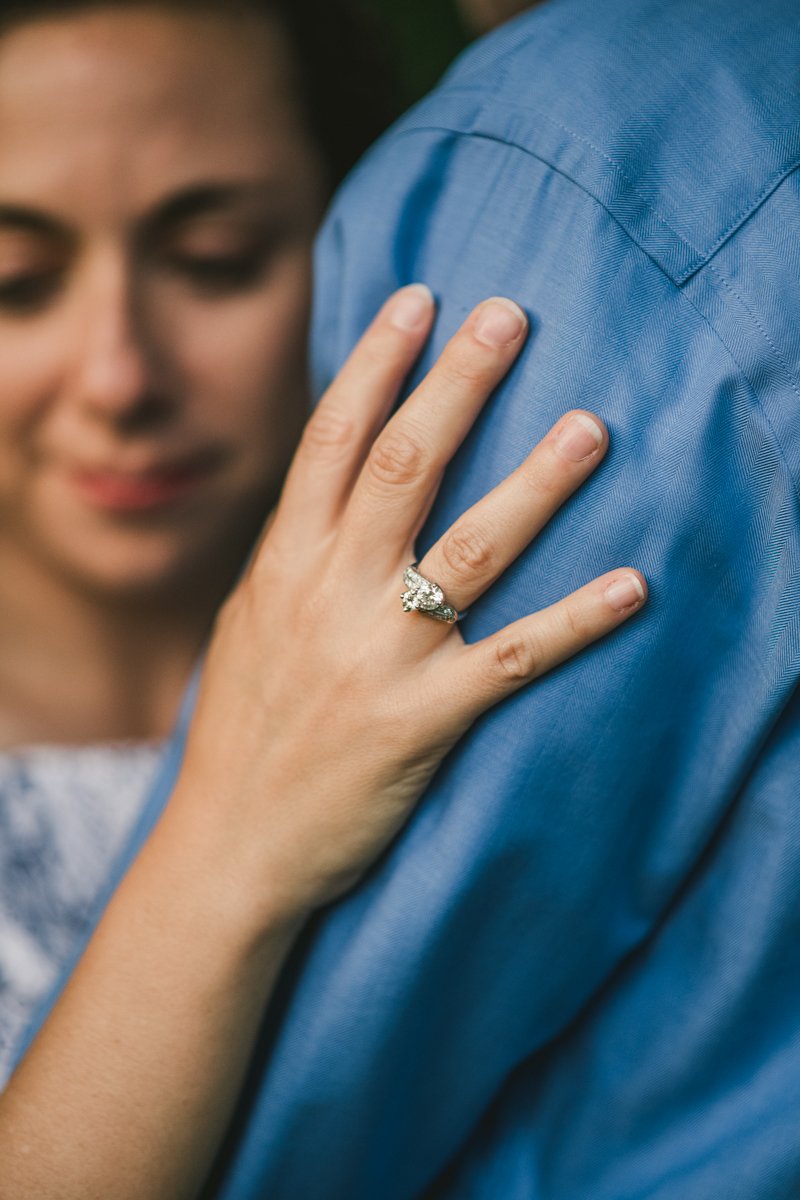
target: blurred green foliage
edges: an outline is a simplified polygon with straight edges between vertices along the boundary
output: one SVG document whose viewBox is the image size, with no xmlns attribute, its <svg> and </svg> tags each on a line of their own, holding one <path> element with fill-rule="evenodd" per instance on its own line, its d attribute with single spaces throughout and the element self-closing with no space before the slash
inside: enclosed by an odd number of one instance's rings
<svg viewBox="0 0 800 1200">
<path fill-rule="evenodd" d="M 453 0 L 363 0 L 364 4 L 377 14 L 394 45 L 401 82 L 407 103 L 417 101 L 434 86 L 452 61 L 470 41 L 470 36 L 460 18 Z"/>
</svg>

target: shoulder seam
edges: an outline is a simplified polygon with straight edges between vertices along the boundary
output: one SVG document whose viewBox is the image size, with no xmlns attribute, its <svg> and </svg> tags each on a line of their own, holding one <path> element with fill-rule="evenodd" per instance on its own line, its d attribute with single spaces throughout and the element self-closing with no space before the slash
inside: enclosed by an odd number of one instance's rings
<svg viewBox="0 0 800 1200">
<path fill-rule="evenodd" d="M 703 311 L 687 294 L 682 288 L 677 288 L 679 295 L 698 315 L 705 325 L 723 348 L 745 382 L 769 430 L 778 454 L 786 472 L 796 498 L 800 503 L 800 485 L 795 480 L 794 474 L 786 458 L 782 443 L 754 385 L 743 365 L 739 362 L 732 349 L 711 322 Z M 783 366 L 783 361 L 772 343 L 747 307 L 742 303 L 749 317 L 753 320 L 772 348 Z M 798 391 L 789 375 L 788 382 L 795 392 Z M 716 276 L 724 283 L 727 282 L 715 271 Z"/>
<path fill-rule="evenodd" d="M 797 386 L 792 372 L 787 362 L 765 330 L 763 326 L 742 297 L 732 286 L 722 273 L 716 269 L 712 262 L 706 264 L 725 288 L 735 297 L 768 344 L 781 367 L 793 391 L 800 397 L 800 391 Z"/>
<path fill-rule="evenodd" d="M 572 175 L 534 151 L 512 140 L 477 131 L 461 131 L 447 126 L 433 124 L 429 125 L 416 125 L 412 128 L 397 130 L 395 137 L 409 136 L 422 132 L 438 132 L 454 138 L 470 138 L 495 142 L 516 150 L 542 163 L 550 170 L 564 178 L 602 208 L 621 230 L 630 243 L 638 248 L 668 280 L 678 287 L 684 280 L 679 281 L 669 274 L 659 262 L 629 232 L 603 200 Z M 662 222 L 670 232 L 696 253 L 696 249 L 674 232 L 666 223 Z M 699 267 L 693 268 L 692 274 L 703 266 L 702 262 Z M 596 148 L 587 143 L 593 151 Z"/>
<path fill-rule="evenodd" d="M 770 176 L 762 191 L 742 209 L 707 251 L 702 251 L 677 232 L 649 201 L 638 190 L 619 165 L 612 158 L 586 138 L 544 113 L 536 114 L 588 147 L 610 164 L 629 187 L 631 191 L 649 210 L 662 225 L 697 256 L 697 262 L 674 280 L 680 286 L 710 261 L 722 246 L 769 197 L 782 181 L 800 167 L 800 155 Z M 573 178 L 565 172 L 560 172 L 568 178 Z M 524 152 L 526 147 L 519 146 Z"/>
<path fill-rule="evenodd" d="M 609 163 L 634 194 L 669 232 L 692 251 L 699 261 L 702 257 L 702 252 L 674 229 L 669 223 L 638 190 L 619 165 L 608 155 L 588 139 L 578 134 L 566 126 L 543 113 L 538 114 L 574 139 L 581 142 Z M 565 172 L 560 172 L 576 183 L 577 181 Z M 590 195 L 594 194 L 583 188 Z M 632 241 L 637 240 L 630 235 Z M 593 197 L 601 203 L 598 197 Z M 525 150 L 522 146 L 518 148 Z"/>
<path fill-rule="evenodd" d="M 455 137 L 478 138 L 509 146 L 541 162 L 583 191 L 605 209 L 625 233 L 627 237 L 643 251 L 667 277 L 680 287 L 705 266 L 737 231 L 766 201 L 785 179 L 800 167 L 800 155 L 774 173 L 754 199 L 749 201 L 707 251 L 701 251 L 675 230 L 669 223 L 637 189 L 618 164 L 612 158 L 586 138 L 545 114 L 535 114 L 584 145 L 614 168 L 631 192 L 651 212 L 653 216 L 673 237 L 694 254 L 695 258 L 681 274 L 671 275 L 625 227 L 603 200 L 562 167 L 516 140 L 473 129 L 463 130 L 435 122 L 398 129 L 394 136 L 407 136 L 420 132 L 441 132 Z M 485 111 L 486 105 L 482 105 L 481 112 Z"/>
</svg>

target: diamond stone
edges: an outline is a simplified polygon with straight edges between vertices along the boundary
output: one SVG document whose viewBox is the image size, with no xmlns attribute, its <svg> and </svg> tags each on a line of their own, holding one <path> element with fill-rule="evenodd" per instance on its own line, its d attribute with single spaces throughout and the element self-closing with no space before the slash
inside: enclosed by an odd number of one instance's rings
<svg viewBox="0 0 800 1200">
<path fill-rule="evenodd" d="M 407 612 L 415 610 L 426 612 L 432 612 L 444 605 L 444 596 L 441 588 L 421 575 L 412 567 L 408 567 L 404 573 L 404 580 L 409 590 L 401 594 L 403 609 Z"/>
</svg>

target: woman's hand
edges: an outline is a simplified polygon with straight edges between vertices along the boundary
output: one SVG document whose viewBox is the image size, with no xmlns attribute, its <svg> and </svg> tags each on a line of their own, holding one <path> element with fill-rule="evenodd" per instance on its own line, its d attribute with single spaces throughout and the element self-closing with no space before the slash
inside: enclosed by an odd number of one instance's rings
<svg viewBox="0 0 800 1200">
<path fill-rule="evenodd" d="M 466 647 L 457 627 L 402 608 L 403 570 L 414 558 L 414 543 L 449 461 L 524 343 L 528 326 L 523 312 L 509 300 L 487 300 L 473 312 L 416 391 L 382 428 L 430 329 L 434 305 L 426 288 L 410 287 L 388 301 L 307 425 L 276 516 L 249 569 L 219 618 L 180 786 L 196 809 L 199 794 L 220 817 L 220 840 L 236 889 L 247 879 L 245 902 L 253 915 L 285 906 L 287 915 L 310 910 L 347 890 L 396 833 L 444 756 L 482 712 L 620 624 L 644 603 L 647 585 L 631 568 L 613 571 L 543 611 L 526 617 L 476 645 Z M 462 611 L 489 587 L 600 462 L 608 446 L 607 432 L 597 417 L 578 411 L 566 414 L 512 475 L 456 522 L 427 554 L 418 571 L 441 586 L 447 602 Z M 250 870 L 243 873 L 241 843 L 246 836 Z"/>
<path fill-rule="evenodd" d="M 443 757 L 481 712 L 621 623 L 645 603 L 645 583 L 633 569 L 614 570 L 542 612 L 524 618 L 482 642 L 466 647 L 457 628 L 401 608 L 402 575 L 447 463 L 525 341 L 525 316 L 507 300 L 488 301 L 476 308 L 412 398 L 383 426 L 434 319 L 427 290 L 411 287 L 388 302 L 319 406 L 306 431 L 275 519 L 217 624 L 181 777 L 156 829 L 117 891 L 70 983 L 0 1101 L 0 1145 L 4 1200 L 79 1200 L 96 1195 L 122 1200 L 182 1200 L 199 1194 L 237 1101 L 261 1017 L 280 967 L 308 913 L 351 887 L 399 829 Z M 608 437 L 599 419 L 578 411 L 564 416 L 515 473 L 455 523 L 419 565 L 458 610 L 468 606 L 497 578 L 604 456 Z"/>
</svg>

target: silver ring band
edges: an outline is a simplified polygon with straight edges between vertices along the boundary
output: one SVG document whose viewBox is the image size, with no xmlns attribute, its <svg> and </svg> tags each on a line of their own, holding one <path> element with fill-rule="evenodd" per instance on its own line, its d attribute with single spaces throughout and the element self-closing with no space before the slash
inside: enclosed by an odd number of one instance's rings
<svg viewBox="0 0 800 1200">
<path fill-rule="evenodd" d="M 405 568 L 403 579 L 407 590 L 400 595 L 404 612 L 418 611 L 437 620 L 450 624 L 458 620 L 458 614 L 454 608 L 445 602 L 442 590 L 438 585 L 427 579 L 416 570 L 416 563 Z"/>
</svg>

